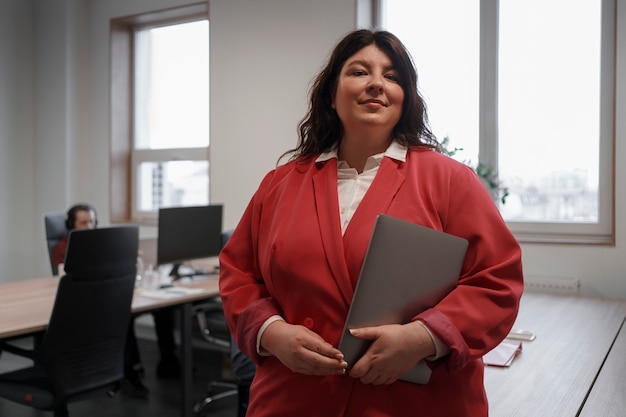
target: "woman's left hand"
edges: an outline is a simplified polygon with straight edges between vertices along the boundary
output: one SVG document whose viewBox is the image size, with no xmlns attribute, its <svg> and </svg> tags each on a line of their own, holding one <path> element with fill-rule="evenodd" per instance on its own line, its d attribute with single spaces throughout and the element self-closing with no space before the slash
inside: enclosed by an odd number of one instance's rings
<svg viewBox="0 0 626 417">
<path fill-rule="evenodd" d="M 404 325 L 394 324 L 360 328 L 350 330 L 353 336 L 361 339 L 374 341 L 365 353 L 352 367 L 349 373 L 351 377 L 360 379 L 363 384 L 385 385 L 393 383 L 415 365 L 419 361 L 436 353 L 435 345 L 430 335 L 420 322 L 412 322 Z"/>
</svg>

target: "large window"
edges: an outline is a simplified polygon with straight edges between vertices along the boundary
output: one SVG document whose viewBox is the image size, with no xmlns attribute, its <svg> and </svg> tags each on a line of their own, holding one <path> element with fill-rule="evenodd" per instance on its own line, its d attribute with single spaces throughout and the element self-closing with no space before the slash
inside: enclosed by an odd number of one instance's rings
<svg viewBox="0 0 626 417">
<path fill-rule="evenodd" d="M 112 220 L 130 220 L 140 222 L 155 219 L 160 207 L 204 205 L 209 203 L 209 25 L 205 2 L 195 5 L 112 20 L 111 26 L 112 94 L 111 98 L 112 128 Z"/>
<path fill-rule="evenodd" d="M 380 0 L 379 25 L 395 33 L 409 47 L 418 71 L 420 89 L 426 98 L 432 129 L 439 139 L 449 138 L 449 148 L 464 148 L 454 156 L 475 166 L 479 163 L 495 169 L 502 184 L 510 192 L 504 204 L 500 203 L 501 214 L 521 241 L 613 243 L 613 182 L 615 31 L 615 0 L 588 0 L 581 2 L 556 0 Z"/>
</svg>

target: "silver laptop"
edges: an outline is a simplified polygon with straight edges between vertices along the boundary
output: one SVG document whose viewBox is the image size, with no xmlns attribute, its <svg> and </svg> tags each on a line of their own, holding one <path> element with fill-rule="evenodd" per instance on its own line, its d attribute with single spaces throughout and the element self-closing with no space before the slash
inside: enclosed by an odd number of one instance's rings
<svg viewBox="0 0 626 417">
<path fill-rule="evenodd" d="M 468 244 L 465 239 L 382 214 L 377 219 L 348 314 L 339 347 L 349 365 L 353 365 L 366 351 L 371 342 L 358 339 L 349 334 L 348 329 L 367 326 L 397 323 L 407 323 L 417 314 L 435 305 L 449 293 L 457 285 Z M 400 378 L 406 381 L 423 384 L 430 380 L 430 368 L 421 360 L 414 368 Z"/>
</svg>

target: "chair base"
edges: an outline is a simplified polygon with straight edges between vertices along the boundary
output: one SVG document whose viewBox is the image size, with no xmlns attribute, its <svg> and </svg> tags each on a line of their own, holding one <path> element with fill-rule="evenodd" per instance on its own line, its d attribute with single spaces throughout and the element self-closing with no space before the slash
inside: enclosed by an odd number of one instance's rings
<svg viewBox="0 0 626 417">
<path fill-rule="evenodd" d="M 214 402 L 226 398 L 234 396 L 238 398 L 239 408 L 238 416 L 243 417 L 245 414 L 245 407 L 242 411 L 241 402 L 243 393 L 242 392 L 243 386 L 235 382 L 217 381 L 212 381 L 209 385 L 207 396 L 201 400 L 197 401 L 193 408 L 195 417 L 205 417 L 210 415 L 210 405 Z M 247 406 L 247 398 L 245 402 Z"/>
</svg>

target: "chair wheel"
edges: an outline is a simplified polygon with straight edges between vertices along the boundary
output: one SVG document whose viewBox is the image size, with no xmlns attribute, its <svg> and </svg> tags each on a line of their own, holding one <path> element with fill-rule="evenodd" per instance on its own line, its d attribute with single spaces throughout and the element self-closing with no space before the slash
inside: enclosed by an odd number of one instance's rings
<svg viewBox="0 0 626 417">
<path fill-rule="evenodd" d="M 194 417 L 205 417 L 209 414 L 209 409 L 208 405 L 212 402 L 212 399 L 209 397 L 197 402 L 196 403 L 193 408 L 194 413 Z"/>
</svg>

